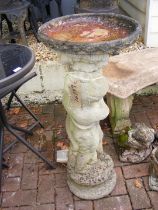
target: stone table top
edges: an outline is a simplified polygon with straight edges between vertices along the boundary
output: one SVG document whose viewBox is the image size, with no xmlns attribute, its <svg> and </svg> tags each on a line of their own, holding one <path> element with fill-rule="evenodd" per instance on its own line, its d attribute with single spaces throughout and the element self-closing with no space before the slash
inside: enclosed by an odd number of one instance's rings
<svg viewBox="0 0 158 210">
<path fill-rule="evenodd" d="M 103 75 L 107 77 L 109 82 L 109 93 L 123 99 L 128 97 L 139 90 L 158 82 L 158 48 L 147 48 L 149 49 L 144 49 L 140 51 L 127 53 L 125 54 L 118 55 L 110 58 L 110 61 L 108 65 L 103 70 Z"/>
</svg>

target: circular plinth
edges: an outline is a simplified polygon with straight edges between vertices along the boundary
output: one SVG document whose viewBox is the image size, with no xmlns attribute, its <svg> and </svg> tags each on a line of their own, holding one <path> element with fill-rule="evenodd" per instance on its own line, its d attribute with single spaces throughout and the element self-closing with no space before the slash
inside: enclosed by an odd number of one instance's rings
<svg viewBox="0 0 158 210">
<path fill-rule="evenodd" d="M 116 174 L 113 168 L 113 162 L 110 156 L 106 154 L 100 154 L 102 155 L 98 155 L 98 162 L 94 164 L 87 166 L 84 173 L 76 173 L 74 168 L 70 166 L 72 165 L 70 164 L 72 163 L 68 164 L 68 176 L 67 174 L 68 179 L 67 181 L 70 189 L 72 193 L 73 193 L 78 197 L 79 197 L 83 199 L 98 199 L 106 196 L 110 194 L 113 190 L 116 184 Z"/>
<path fill-rule="evenodd" d="M 116 184 L 116 174 L 114 170 L 112 170 L 110 175 L 107 180 L 103 183 L 99 185 L 91 186 L 86 186 L 79 184 L 76 183 L 68 176 L 67 182 L 69 187 L 70 191 L 78 197 L 82 199 L 91 200 L 102 198 L 110 194 L 113 190 Z"/>
</svg>

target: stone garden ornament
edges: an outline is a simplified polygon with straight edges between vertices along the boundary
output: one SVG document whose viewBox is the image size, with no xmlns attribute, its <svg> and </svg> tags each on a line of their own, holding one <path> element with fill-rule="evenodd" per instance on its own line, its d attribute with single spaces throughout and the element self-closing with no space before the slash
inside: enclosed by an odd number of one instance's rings
<svg viewBox="0 0 158 210">
<path fill-rule="evenodd" d="M 129 45 L 133 43 L 138 37 L 141 30 L 139 23 L 132 19 L 124 16 L 111 14 L 80 14 L 76 15 L 66 16 L 51 20 L 40 27 L 39 32 L 40 39 L 45 43 L 57 51 L 62 64 L 66 66 L 67 69 L 65 79 L 65 84 L 63 98 L 63 104 L 67 112 L 66 127 L 70 142 L 67 167 L 67 180 L 70 190 L 77 196 L 83 199 L 96 199 L 104 197 L 111 193 L 115 186 L 116 182 L 116 174 L 115 174 L 113 161 L 109 155 L 104 153 L 102 145 L 103 132 L 100 127 L 99 121 L 107 117 L 109 113 L 109 110 L 103 99 L 103 97 L 108 90 L 108 81 L 102 74 L 102 70 L 108 62 L 108 54 L 114 51 Z"/>
<path fill-rule="evenodd" d="M 151 154 L 152 150 L 152 144 L 155 138 L 155 133 L 154 129 L 150 128 L 143 123 L 136 123 L 134 128 L 128 131 L 128 139 L 127 143 L 126 148 L 122 153 L 120 156 L 120 159 L 122 162 L 126 162 L 137 163 L 141 162 L 145 159 Z"/>
</svg>

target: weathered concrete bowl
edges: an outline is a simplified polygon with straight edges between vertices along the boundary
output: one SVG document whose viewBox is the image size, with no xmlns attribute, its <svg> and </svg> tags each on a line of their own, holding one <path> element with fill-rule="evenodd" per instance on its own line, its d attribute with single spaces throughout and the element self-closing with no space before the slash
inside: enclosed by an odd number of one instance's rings
<svg viewBox="0 0 158 210">
<path fill-rule="evenodd" d="M 132 44 L 139 36 L 141 32 L 141 27 L 139 23 L 135 20 L 126 16 L 118 14 L 108 13 L 109 14 L 101 13 L 98 14 L 94 13 L 85 13 L 81 14 L 65 16 L 51 20 L 40 27 L 38 32 L 40 37 L 41 41 L 48 45 L 54 49 L 60 51 L 64 51 L 77 54 L 89 54 L 104 53 L 102 52 L 108 53 L 112 53 L 119 49 L 126 47 Z M 52 35 L 59 31 L 60 31 L 62 36 L 65 32 L 65 30 L 72 29 L 69 32 L 69 34 L 73 33 L 73 28 L 77 25 L 76 29 L 85 25 L 86 23 L 88 28 L 89 25 L 93 26 L 98 24 L 99 28 L 106 30 L 107 26 L 110 30 L 118 31 L 116 32 L 116 36 L 111 39 L 105 40 L 96 41 L 94 40 L 89 42 L 83 41 L 70 40 L 57 38 Z M 119 32 L 124 31 L 122 30 L 126 31 L 122 37 L 119 36 Z M 76 35 L 80 34 L 80 31 L 77 31 Z M 83 33 L 85 32 L 85 28 L 82 32 Z M 114 31 L 111 32 L 111 36 Z"/>
</svg>

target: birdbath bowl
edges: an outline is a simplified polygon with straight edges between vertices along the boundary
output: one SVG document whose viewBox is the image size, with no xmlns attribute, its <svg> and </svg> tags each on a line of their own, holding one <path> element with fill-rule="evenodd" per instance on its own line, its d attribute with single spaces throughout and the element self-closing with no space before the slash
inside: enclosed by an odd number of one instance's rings
<svg viewBox="0 0 158 210">
<path fill-rule="evenodd" d="M 102 143 L 103 133 L 100 127 L 99 121 L 106 118 L 109 114 L 109 110 L 103 99 L 103 97 L 108 90 L 108 83 L 106 79 L 102 74 L 102 70 L 108 62 L 108 54 L 115 52 L 117 50 L 130 45 L 138 38 L 141 28 L 138 22 L 128 17 L 115 14 L 94 14 L 82 14 L 66 16 L 54 19 L 42 25 L 39 29 L 39 37 L 44 43 L 57 51 L 60 57 L 62 64 L 66 66 L 67 68 L 65 79 L 65 84 L 63 98 L 63 104 L 67 112 L 66 127 L 67 133 L 70 141 L 70 145 L 68 157 L 67 172 L 67 179 L 70 190 L 77 196 L 83 199 L 97 199 L 108 195 L 114 189 L 116 182 L 116 175 L 113 168 L 113 162 L 110 156 L 104 153 L 103 150 Z"/>
</svg>

